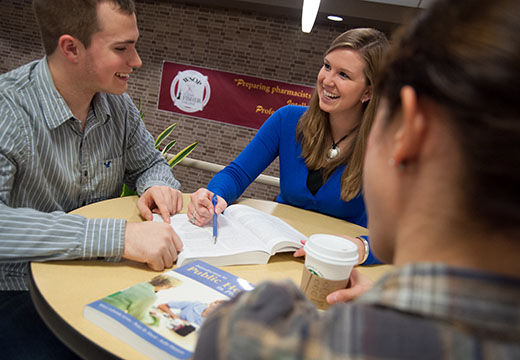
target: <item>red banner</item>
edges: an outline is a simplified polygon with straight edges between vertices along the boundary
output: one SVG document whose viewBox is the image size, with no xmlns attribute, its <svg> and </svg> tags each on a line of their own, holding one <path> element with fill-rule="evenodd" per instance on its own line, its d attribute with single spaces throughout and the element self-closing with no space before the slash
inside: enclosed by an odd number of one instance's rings
<svg viewBox="0 0 520 360">
<path fill-rule="evenodd" d="M 311 87 L 280 82 L 188 65 L 164 62 L 162 72 L 158 106 L 161 110 L 258 129 L 270 115 L 279 108 L 287 104 L 302 105 L 308 105 L 313 89 Z"/>
</svg>

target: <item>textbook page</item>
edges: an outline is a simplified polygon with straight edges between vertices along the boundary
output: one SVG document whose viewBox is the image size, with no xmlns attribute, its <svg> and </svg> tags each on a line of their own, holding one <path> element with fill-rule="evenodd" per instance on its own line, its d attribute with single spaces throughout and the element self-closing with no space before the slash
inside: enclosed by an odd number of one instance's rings
<svg viewBox="0 0 520 360">
<path fill-rule="evenodd" d="M 238 223 L 248 229 L 254 230 L 255 235 L 264 243 L 265 248 L 269 250 L 272 256 L 275 252 L 293 251 L 302 246 L 300 240 L 307 240 L 307 237 L 282 220 L 276 217 L 245 205 L 236 204 L 228 207 L 225 212 L 227 217 L 235 223 Z"/>
<path fill-rule="evenodd" d="M 203 227 L 200 227 L 189 222 L 186 214 L 176 214 L 171 217 L 170 223 L 181 239 L 183 243 L 183 249 L 179 254 L 177 264 L 182 265 L 186 260 L 201 259 L 215 266 L 222 266 L 234 264 L 260 264 L 267 263 L 270 252 L 260 240 L 250 231 L 239 224 L 236 224 L 229 220 L 226 215 L 218 215 L 218 233 L 216 245 L 213 242 L 213 230 L 211 222 Z M 242 255 L 245 253 L 249 253 L 247 258 Z M 232 255 L 243 254 L 239 256 Z"/>
<path fill-rule="evenodd" d="M 171 225 L 177 233 L 183 242 L 183 249 L 179 254 L 177 265 L 181 265 L 188 261 L 196 259 L 205 261 L 215 266 L 220 266 L 244 264 L 263 264 L 267 263 L 271 255 L 277 252 L 288 251 L 294 251 L 301 246 L 300 240 L 306 239 L 306 237 L 278 218 L 244 205 L 235 204 L 228 207 L 223 214 L 218 216 L 218 229 L 217 244 L 213 243 L 212 235 L 213 235 L 212 223 L 200 227 L 190 223 L 186 214 L 177 214 L 172 216 L 170 220 Z M 154 221 L 163 221 L 159 215 L 154 214 Z"/>
</svg>

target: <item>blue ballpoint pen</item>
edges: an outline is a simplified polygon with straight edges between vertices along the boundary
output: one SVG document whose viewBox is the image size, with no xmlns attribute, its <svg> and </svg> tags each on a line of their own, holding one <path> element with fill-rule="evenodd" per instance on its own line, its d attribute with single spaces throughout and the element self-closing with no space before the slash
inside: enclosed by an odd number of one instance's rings
<svg viewBox="0 0 520 360">
<path fill-rule="evenodd" d="M 218 202 L 218 199 L 216 194 L 214 194 L 212 198 L 213 208 L 214 206 L 213 225 L 213 240 L 214 244 L 216 244 L 217 238 L 217 214 L 215 210 L 215 208 Z"/>
</svg>

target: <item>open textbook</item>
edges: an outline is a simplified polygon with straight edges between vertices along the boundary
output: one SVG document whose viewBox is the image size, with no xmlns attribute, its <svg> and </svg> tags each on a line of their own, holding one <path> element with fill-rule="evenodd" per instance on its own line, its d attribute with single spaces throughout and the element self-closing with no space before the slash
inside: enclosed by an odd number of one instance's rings
<svg viewBox="0 0 520 360">
<path fill-rule="evenodd" d="M 244 290 L 252 290 L 253 286 L 247 281 L 203 262 L 198 261 L 165 272 L 146 281 L 116 292 L 84 306 L 83 313 L 84 317 L 152 359 L 191 359 L 197 342 L 199 329 L 205 319 L 221 302 L 229 299 Z"/>
<path fill-rule="evenodd" d="M 186 214 L 176 214 L 171 217 L 170 223 L 183 242 L 183 249 L 180 253 L 176 264 L 180 266 L 185 263 L 196 259 L 204 261 L 215 266 L 221 266 L 247 264 L 266 264 L 271 255 L 280 252 L 294 251 L 302 246 L 300 241 L 308 238 L 280 219 L 245 205 L 235 204 L 226 208 L 225 212 L 218 216 L 218 239 L 215 245 L 212 239 L 212 223 L 202 227 L 197 226 L 190 223 Z M 154 214 L 154 221 L 162 221 L 160 215 Z"/>
</svg>

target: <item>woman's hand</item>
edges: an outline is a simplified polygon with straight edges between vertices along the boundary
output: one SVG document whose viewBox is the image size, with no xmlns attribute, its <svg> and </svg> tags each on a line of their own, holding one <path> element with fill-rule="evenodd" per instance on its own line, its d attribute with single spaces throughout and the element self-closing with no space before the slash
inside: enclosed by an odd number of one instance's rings
<svg viewBox="0 0 520 360">
<path fill-rule="evenodd" d="M 302 247 L 295 251 L 293 255 L 295 257 L 300 257 L 305 256 L 305 253 L 304 246 L 306 242 L 306 240 L 301 240 Z"/>
<path fill-rule="evenodd" d="M 363 241 L 358 238 L 345 235 L 336 235 L 345 239 L 349 240 L 357 246 L 358 250 L 359 259 L 363 259 L 365 255 L 365 249 Z M 300 257 L 305 256 L 305 253 L 304 246 L 302 246 L 302 247 L 295 251 L 293 255 L 295 257 Z M 301 244 L 305 245 L 306 241 L 307 240 L 300 240 Z"/>
<path fill-rule="evenodd" d="M 224 211 L 227 206 L 227 202 L 219 196 L 217 196 L 218 201 L 214 210 L 212 202 L 213 193 L 205 188 L 200 188 L 195 192 L 190 195 L 190 202 L 188 206 L 187 215 L 189 220 L 194 224 L 199 226 L 203 226 L 211 221 L 214 213 L 220 214 Z"/>
</svg>

